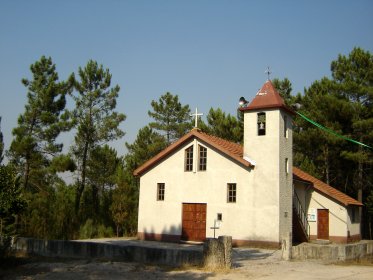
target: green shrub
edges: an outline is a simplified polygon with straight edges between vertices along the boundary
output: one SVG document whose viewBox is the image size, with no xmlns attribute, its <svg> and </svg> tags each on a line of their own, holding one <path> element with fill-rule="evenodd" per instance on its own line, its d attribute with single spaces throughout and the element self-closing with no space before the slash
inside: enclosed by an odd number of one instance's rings
<svg viewBox="0 0 373 280">
<path fill-rule="evenodd" d="M 93 224 L 93 220 L 88 218 L 84 225 L 80 227 L 79 232 L 79 238 L 82 239 L 90 239 L 95 237 L 96 235 L 97 237 L 97 229 L 95 225 Z"/>
<path fill-rule="evenodd" d="M 114 233 L 112 228 L 110 227 L 106 227 L 102 224 L 98 225 L 94 223 L 92 219 L 87 219 L 87 220 L 84 225 L 80 227 L 79 234 L 79 238 L 82 239 L 101 238 L 106 237 L 110 237 L 114 236 Z"/>
<path fill-rule="evenodd" d="M 9 253 L 11 248 L 11 237 L 6 235 L 0 235 L 0 259 L 8 256 Z"/>
<path fill-rule="evenodd" d="M 97 237 L 101 238 L 106 237 L 110 237 L 114 236 L 114 233 L 112 228 L 110 227 L 105 227 L 104 225 L 100 224 L 98 227 L 98 235 Z"/>
</svg>

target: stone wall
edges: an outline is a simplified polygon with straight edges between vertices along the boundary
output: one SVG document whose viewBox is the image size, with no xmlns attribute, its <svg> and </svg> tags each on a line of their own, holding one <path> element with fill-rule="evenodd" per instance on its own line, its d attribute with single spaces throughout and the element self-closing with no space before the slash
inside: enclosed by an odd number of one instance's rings
<svg viewBox="0 0 373 280">
<path fill-rule="evenodd" d="M 373 240 L 365 241 L 361 241 L 357 243 L 347 244 L 336 244 L 322 245 L 310 243 L 303 243 L 299 245 L 292 247 L 292 255 L 293 259 L 305 260 L 306 259 L 319 259 L 324 260 L 337 261 L 352 260 L 367 257 L 365 256 L 373 255 Z"/>
<path fill-rule="evenodd" d="M 163 265 L 174 266 L 178 267 L 185 265 L 201 265 L 203 257 L 202 250 L 166 248 L 165 247 L 159 248 L 154 246 L 150 247 L 141 245 L 141 243 L 135 245 L 131 244 L 125 245 L 116 245 L 110 244 L 78 241 L 44 240 L 18 237 L 13 240 L 12 249 L 18 251 L 22 251 L 28 254 L 33 255 L 49 257 L 97 259 L 107 259 L 121 261 L 136 262 Z"/>
</svg>

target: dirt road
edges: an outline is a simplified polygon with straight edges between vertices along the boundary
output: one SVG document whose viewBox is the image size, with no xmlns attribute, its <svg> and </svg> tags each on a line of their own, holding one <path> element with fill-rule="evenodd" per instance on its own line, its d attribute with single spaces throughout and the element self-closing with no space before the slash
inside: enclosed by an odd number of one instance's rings
<svg viewBox="0 0 373 280">
<path fill-rule="evenodd" d="M 22 279 L 26 280 L 37 279 L 67 280 L 74 279 L 82 280 L 95 279 L 144 279 L 148 280 L 157 279 L 190 279 L 194 280 L 211 279 L 225 279 L 229 280 L 254 279 L 349 279 L 373 279 L 373 266 L 372 262 L 366 262 L 371 266 L 355 265 L 327 264 L 316 261 L 281 261 L 279 256 L 280 252 L 276 251 L 262 250 L 251 250 L 249 255 L 246 251 L 235 250 L 234 255 L 234 267 L 228 271 L 216 271 L 212 272 L 196 268 L 188 268 L 174 269 L 157 266 L 148 266 L 136 263 L 115 262 L 105 261 L 73 260 L 45 260 L 41 259 L 24 263 L 13 268 L 0 271 L 0 278 L 5 279 Z"/>
</svg>

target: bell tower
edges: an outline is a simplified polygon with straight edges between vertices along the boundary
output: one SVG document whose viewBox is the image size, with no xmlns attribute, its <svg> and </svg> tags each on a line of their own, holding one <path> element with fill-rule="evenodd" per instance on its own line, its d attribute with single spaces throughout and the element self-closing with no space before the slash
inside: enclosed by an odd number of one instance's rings
<svg viewBox="0 0 373 280">
<path fill-rule="evenodd" d="M 291 257 L 292 236 L 292 198 L 293 192 L 292 181 L 292 119 L 294 112 L 285 105 L 284 101 L 270 80 L 268 79 L 257 93 L 255 97 L 250 103 L 243 104 L 244 97 L 240 99 L 240 109 L 244 114 L 244 137 L 243 156 L 256 162 L 253 170 L 252 187 L 253 191 L 261 193 L 261 201 L 258 206 L 264 214 L 262 219 L 271 219 L 269 230 L 271 234 L 268 238 L 282 246 L 283 252 L 283 258 L 288 259 Z"/>
</svg>

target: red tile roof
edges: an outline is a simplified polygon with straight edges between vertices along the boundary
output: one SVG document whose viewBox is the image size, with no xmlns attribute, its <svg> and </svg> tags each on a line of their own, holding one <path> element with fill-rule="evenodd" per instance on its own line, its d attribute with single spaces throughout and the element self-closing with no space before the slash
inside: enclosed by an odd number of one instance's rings
<svg viewBox="0 0 373 280">
<path fill-rule="evenodd" d="M 293 167 L 293 175 L 295 179 L 299 179 L 306 182 L 311 183 L 314 189 L 340 202 L 344 205 L 346 206 L 350 205 L 363 206 L 363 204 L 347 195 L 316 178 L 305 172 L 299 169 L 300 168 Z"/>
<path fill-rule="evenodd" d="M 255 97 L 248 105 L 248 106 L 240 108 L 241 111 L 245 111 L 276 108 L 281 108 L 289 112 L 289 113 L 294 114 L 293 110 L 287 107 L 283 99 L 278 92 L 270 80 L 267 80 L 262 87 L 257 93 Z"/>
<path fill-rule="evenodd" d="M 205 143 L 213 147 L 227 156 L 246 167 L 255 167 L 250 163 L 243 159 L 243 147 L 239 144 L 234 143 L 215 136 L 210 135 L 202 132 L 198 129 L 194 129 L 185 135 L 139 167 L 132 173 L 136 176 L 140 176 L 152 168 L 162 160 L 175 151 L 181 146 L 192 139 L 196 138 Z M 313 188 L 322 193 L 338 201 L 346 206 L 353 205 L 362 206 L 361 203 L 338 190 L 330 186 L 298 168 L 293 167 L 293 173 L 294 179 L 301 180 L 310 183 Z"/>
<path fill-rule="evenodd" d="M 160 161 L 176 150 L 180 146 L 194 138 L 197 138 L 203 142 L 210 145 L 219 151 L 238 162 L 247 167 L 253 166 L 249 162 L 243 159 L 243 153 L 242 146 L 238 144 L 231 142 L 215 136 L 209 135 L 200 131 L 199 129 L 192 129 L 189 133 L 185 135 L 162 151 L 154 157 L 149 160 L 135 170 L 133 174 L 136 176 L 140 176 Z"/>
</svg>

